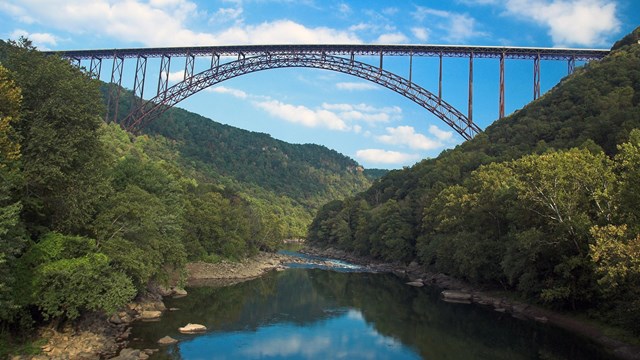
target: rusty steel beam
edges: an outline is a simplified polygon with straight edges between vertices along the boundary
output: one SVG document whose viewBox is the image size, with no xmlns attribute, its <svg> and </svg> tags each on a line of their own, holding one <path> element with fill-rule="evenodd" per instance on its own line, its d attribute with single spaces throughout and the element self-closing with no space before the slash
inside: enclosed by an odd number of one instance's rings
<svg viewBox="0 0 640 360">
<path fill-rule="evenodd" d="M 108 122 L 110 121 L 109 112 L 111 103 L 115 101 L 115 107 L 113 121 L 117 123 L 118 109 L 119 105 L 119 101 L 121 90 L 122 77 L 124 65 L 124 58 L 117 55 L 117 53 L 113 53 L 113 62 L 112 67 L 111 78 L 109 86 L 109 95 L 107 103 L 107 108 L 105 117 L 105 121 Z"/>
<path fill-rule="evenodd" d="M 157 94 L 155 95 L 159 96 L 162 94 L 166 94 L 166 90 L 168 89 L 168 83 L 170 72 L 170 67 L 171 57 L 165 54 L 161 58 L 159 74 L 158 83 Z"/>
<path fill-rule="evenodd" d="M 468 114 L 467 116 L 469 120 L 469 122 L 472 122 L 473 116 L 473 64 L 474 54 L 472 51 L 469 56 L 469 77 L 468 88 L 469 86 L 468 93 Z"/>
<path fill-rule="evenodd" d="M 99 79 L 101 71 L 102 62 L 102 58 L 96 57 L 91 57 L 90 61 L 89 76 L 94 79 Z"/>
<path fill-rule="evenodd" d="M 504 56 L 500 57 L 499 70 L 499 119 L 503 118 L 505 114 L 505 83 L 504 85 L 505 79 Z"/>
<path fill-rule="evenodd" d="M 533 99 L 535 100 L 539 98 L 541 93 L 540 84 L 541 75 L 540 62 L 541 57 L 537 56 L 534 60 L 533 67 Z"/>
<path fill-rule="evenodd" d="M 143 100 L 145 79 L 146 79 L 146 74 L 147 58 L 141 55 L 137 58 L 133 89 L 132 95 L 131 108 L 135 109 L 141 106 Z"/>
</svg>

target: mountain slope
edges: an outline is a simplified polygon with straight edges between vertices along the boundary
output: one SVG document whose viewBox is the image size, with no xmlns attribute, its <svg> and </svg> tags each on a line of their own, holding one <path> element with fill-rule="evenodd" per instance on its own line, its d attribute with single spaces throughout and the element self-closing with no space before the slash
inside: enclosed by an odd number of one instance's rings
<svg viewBox="0 0 640 360">
<path fill-rule="evenodd" d="M 590 63 L 565 79 L 541 98 L 508 117 L 497 121 L 473 139 L 432 159 L 423 161 L 406 170 L 393 171 L 375 182 L 370 189 L 352 198 L 327 204 L 319 212 L 309 229 L 308 238 L 314 244 L 338 247 L 391 261 L 410 261 L 415 259 L 437 270 L 475 282 L 517 290 L 524 295 L 556 306 L 592 308 L 607 314 L 612 320 L 640 330 L 630 319 L 640 319 L 640 305 L 630 303 L 640 282 L 640 209 L 640 201 L 635 194 L 639 191 L 636 174 L 640 164 L 640 134 L 631 131 L 640 128 L 640 44 L 627 40 L 602 61 Z M 604 310 L 616 303 L 622 311 Z M 615 251 L 626 253 L 627 257 L 615 257 Z"/>
</svg>

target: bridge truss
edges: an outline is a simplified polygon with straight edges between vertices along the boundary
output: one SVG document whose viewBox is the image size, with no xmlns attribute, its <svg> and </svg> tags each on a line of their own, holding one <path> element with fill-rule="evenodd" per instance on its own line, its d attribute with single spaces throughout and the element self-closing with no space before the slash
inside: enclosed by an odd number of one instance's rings
<svg viewBox="0 0 640 360">
<path fill-rule="evenodd" d="M 62 56 L 78 66 L 82 66 L 82 61 L 89 61 L 87 72 L 92 78 L 100 78 L 103 60 L 112 60 L 111 83 L 117 85 L 110 88 L 107 109 L 114 102 L 115 109 L 112 115 L 108 109 L 105 119 L 116 121 L 125 59 L 136 59 L 136 65 L 131 112 L 120 124 L 130 131 L 139 131 L 169 108 L 188 97 L 210 86 L 241 75 L 268 69 L 298 67 L 317 68 L 341 72 L 362 78 L 388 88 L 408 98 L 429 111 L 453 128 L 465 139 L 469 139 L 482 130 L 473 122 L 473 59 L 486 58 L 499 59 L 499 118 L 504 117 L 505 98 L 504 89 L 504 60 L 509 59 L 533 60 L 533 99 L 540 97 L 540 60 L 566 61 L 569 75 L 575 70 L 576 61 L 586 62 L 600 59 L 608 54 L 610 50 L 468 46 L 409 45 L 247 45 L 243 46 L 224 46 L 83 50 L 48 52 Z M 468 107 L 466 116 L 442 99 L 442 68 L 443 58 L 469 58 Z M 439 75 L 437 96 L 412 81 L 413 59 L 415 57 L 439 57 Z M 160 62 L 156 95 L 148 101 L 143 100 L 148 58 L 159 58 Z M 409 58 L 408 79 L 385 70 L 383 66 L 385 56 L 401 56 Z M 184 80 L 170 87 L 169 78 L 171 59 L 184 58 Z M 194 74 L 196 58 L 210 58 L 210 66 L 207 70 Z M 379 57 L 379 66 L 374 66 L 356 60 L 360 56 Z M 222 64 L 221 59 L 229 60 Z"/>
</svg>

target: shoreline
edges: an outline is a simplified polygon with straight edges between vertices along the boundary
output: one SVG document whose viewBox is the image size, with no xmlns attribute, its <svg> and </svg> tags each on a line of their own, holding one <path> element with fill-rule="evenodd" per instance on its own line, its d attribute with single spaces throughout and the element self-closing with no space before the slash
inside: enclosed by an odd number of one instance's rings
<svg viewBox="0 0 640 360">
<path fill-rule="evenodd" d="M 595 326 L 560 313 L 523 302 L 493 295 L 483 290 L 455 278 L 442 274 L 428 271 L 422 266 L 414 262 L 408 265 L 397 263 L 388 263 L 351 254 L 344 251 L 331 248 L 321 249 L 306 245 L 300 252 L 310 255 L 332 258 L 345 261 L 364 266 L 376 272 L 388 272 L 407 280 L 407 286 L 430 286 L 446 291 L 451 291 L 453 296 L 450 301 L 457 302 L 454 298 L 460 295 L 466 299 L 462 302 L 487 307 L 493 307 L 494 311 L 509 313 L 514 317 L 526 321 L 536 321 L 550 324 L 568 331 L 585 337 L 602 346 L 620 359 L 627 360 L 640 360 L 640 346 L 629 344 L 605 335 Z"/>
<path fill-rule="evenodd" d="M 176 286 L 166 288 L 152 284 L 147 295 L 129 304 L 123 309 L 109 318 L 95 314 L 90 314 L 72 326 L 67 326 L 60 332 L 47 327 L 40 330 L 41 336 L 48 339 L 47 344 L 42 346 L 43 354 L 32 356 L 13 356 L 11 360 L 36 360 L 64 358 L 91 359 L 145 360 L 158 349 L 132 349 L 127 347 L 133 321 L 146 321 L 160 318 L 164 312 L 169 310 L 164 306 L 163 298 L 173 296 L 188 296 L 184 290 Z M 381 273 L 391 273 L 405 280 L 409 286 L 428 286 L 451 291 L 465 296 L 465 303 L 491 308 L 495 311 L 504 312 L 524 321 L 537 321 L 550 324 L 585 337 L 606 348 L 616 357 L 626 360 L 640 360 L 640 347 L 628 344 L 605 335 L 594 326 L 559 313 L 522 302 L 490 294 L 469 284 L 446 275 L 429 272 L 415 262 L 408 265 L 397 263 L 386 263 L 378 260 L 361 257 L 331 248 L 322 249 L 306 246 L 299 253 L 345 261 L 365 267 L 367 271 Z M 187 275 L 186 286 L 227 286 L 257 278 L 271 271 L 281 271 L 286 269 L 285 263 L 299 263 L 308 261 L 284 254 L 260 252 L 256 255 L 238 262 L 224 261 L 217 263 L 193 262 L 186 265 Z"/>
</svg>

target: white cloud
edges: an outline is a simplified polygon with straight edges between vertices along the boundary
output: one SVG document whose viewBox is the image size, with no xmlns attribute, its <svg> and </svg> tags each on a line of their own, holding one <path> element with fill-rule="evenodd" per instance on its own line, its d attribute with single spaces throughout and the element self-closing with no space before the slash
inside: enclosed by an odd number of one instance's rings
<svg viewBox="0 0 640 360">
<path fill-rule="evenodd" d="M 35 46 L 41 50 L 47 50 L 49 45 L 53 46 L 57 45 L 58 38 L 55 35 L 47 33 L 30 33 L 26 31 L 21 29 L 17 29 L 12 32 L 9 36 L 11 40 L 17 40 L 21 37 L 25 37 L 32 41 Z"/>
<path fill-rule="evenodd" d="M 408 39 L 404 34 L 399 32 L 394 32 L 396 33 L 389 33 L 381 34 L 375 41 L 375 43 L 386 44 L 394 44 L 409 43 Z"/>
<path fill-rule="evenodd" d="M 399 11 L 400 10 L 396 7 L 386 7 L 388 8 L 384 8 L 382 11 L 383 14 L 388 16 L 392 16 L 398 13 Z"/>
<path fill-rule="evenodd" d="M 279 118 L 292 123 L 296 123 L 305 126 L 314 128 L 319 127 L 327 128 L 333 130 L 347 131 L 351 129 L 342 119 L 333 112 L 323 109 L 314 110 L 305 106 L 288 104 L 275 100 L 268 100 L 253 103 L 258 107 L 264 110 L 272 116 Z"/>
<path fill-rule="evenodd" d="M 346 3 L 342 3 L 338 5 L 338 11 L 343 15 L 349 15 L 352 11 L 351 7 L 347 4 Z"/>
<path fill-rule="evenodd" d="M 399 126 L 395 128 L 391 127 L 386 127 L 387 134 L 378 136 L 375 138 L 379 141 L 386 144 L 395 145 L 403 145 L 416 150 L 431 150 L 439 148 L 443 146 L 442 142 L 437 140 L 431 139 L 420 133 L 416 133 L 414 128 L 410 126 Z"/>
<path fill-rule="evenodd" d="M 365 90 L 376 90 L 380 88 L 376 85 L 372 83 L 366 82 L 338 82 L 337 84 L 336 82 L 336 87 L 340 90 L 354 91 Z"/>
<path fill-rule="evenodd" d="M 522 16 L 544 26 L 548 27 L 548 31 L 555 45 L 560 46 L 578 45 L 587 46 L 602 45 L 606 44 L 605 36 L 619 31 L 620 22 L 616 15 L 616 2 L 611 0 L 507 0 L 505 6 L 508 13 Z"/>
<path fill-rule="evenodd" d="M 415 38 L 416 38 L 421 41 L 425 42 L 428 40 L 429 36 L 429 30 L 423 27 L 413 27 L 411 30 Z"/>
<path fill-rule="evenodd" d="M 273 22 L 267 22 L 257 25 L 250 25 L 242 27 L 234 27 L 217 34 L 214 44 L 270 44 L 274 43 L 285 44 L 309 44 L 316 43 L 321 44 L 332 43 L 345 44 L 362 42 L 357 36 L 352 33 L 324 27 L 309 28 L 301 24 L 288 20 L 278 20 Z"/>
<path fill-rule="evenodd" d="M 429 128 L 429 133 L 430 133 L 440 140 L 443 141 L 451 140 L 453 137 L 453 132 L 451 131 L 446 131 L 442 130 L 435 125 L 431 125 Z"/>
<path fill-rule="evenodd" d="M 244 91 L 238 89 L 230 88 L 223 86 L 218 86 L 214 87 L 210 87 L 206 89 L 207 91 L 224 94 L 228 94 L 240 99 L 245 99 L 249 97 L 249 95 Z"/>
<path fill-rule="evenodd" d="M 361 103 L 359 104 L 345 104 L 347 103 L 333 104 L 323 103 L 322 108 L 335 113 L 343 119 L 353 121 L 363 121 L 369 123 L 370 125 L 376 123 L 385 123 L 394 120 L 399 119 L 402 111 L 399 107 L 395 106 L 391 107 L 384 107 L 380 108 Z"/>
<path fill-rule="evenodd" d="M 148 2 L 137 0 L 97 0 L 88 2 L 84 0 L 52 0 L 44 2 L 40 0 L 7 0 L 0 10 L 26 21 L 44 24 L 54 29 L 66 31 L 72 34 L 87 33 L 105 36 L 147 46 L 183 46 L 228 44 L 305 43 L 359 43 L 363 42 L 352 32 L 339 30 L 326 27 L 310 27 L 288 20 L 280 20 L 253 25 L 236 24 L 219 32 L 208 32 L 194 31 L 189 28 L 189 22 L 194 18 L 202 18 L 203 14 L 194 2 L 186 0 L 155 0 Z M 240 10 L 222 10 L 222 14 L 240 17 Z"/>
<path fill-rule="evenodd" d="M 414 161 L 419 159 L 421 157 L 417 154 L 412 154 L 404 153 L 393 151 L 388 151 L 380 149 L 365 149 L 356 151 L 356 158 L 360 160 L 370 162 L 368 163 L 387 164 L 400 164 L 405 163 L 409 161 Z"/>
<path fill-rule="evenodd" d="M 184 80 L 185 72 L 184 70 L 177 70 L 179 71 L 171 72 L 169 73 L 168 80 L 169 82 L 174 83 L 179 82 Z"/>
<path fill-rule="evenodd" d="M 421 6 L 416 6 L 416 10 L 412 15 L 420 23 L 425 22 L 432 25 L 443 33 L 443 39 L 450 42 L 463 43 L 472 38 L 485 36 L 488 35 L 477 28 L 477 23 L 475 19 L 467 14 L 463 14 L 459 13 L 429 8 Z"/>
</svg>

